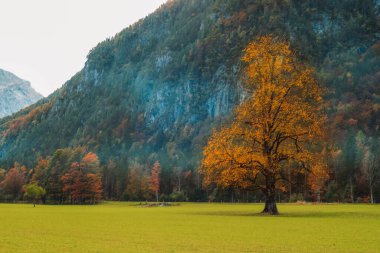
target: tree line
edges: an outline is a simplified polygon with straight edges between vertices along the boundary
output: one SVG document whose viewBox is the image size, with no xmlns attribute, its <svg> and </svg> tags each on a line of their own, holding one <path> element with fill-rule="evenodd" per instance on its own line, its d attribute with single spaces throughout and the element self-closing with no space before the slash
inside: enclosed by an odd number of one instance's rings
<svg viewBox="0 0 380 253">
<path fill-rule="evenodd" d="M 111 172 L 115 165 L 110 161 L 107 166 L 101 166 L 98 156 L 92 152 L 88 152 L 82 147 L 75 148 L 59 149 L 50 157 L 39 159 L 37 164 L 34 168 L 30 169 L 16 162 L 13 167 L 8 170 L 0 169 L 0 196 L 3 201 L 9 201 L 28 200 L 34 203 L 40 201 L 44 203 L 65 204 L 94 204 L 107 197 L 111 199 L 113 195 L 113 182 L 109 181 Z M 158 160 L 152 168 L 151 173 L 142 175 L 136 166 L 131 168 L 130 177 L 130 182 L 125 190 L 136 198 L 143 197 L 147 200 L 152 199 L 154 195 L 158 201 L 160 165 Z"/>
<path fill-rule="evenodd" d="M 96 203 L 102 200 L 133 201 L 199 201 L 258 202 L 266 200 L 264 194 L 237 187 L 222 187 L 212 183 L 208 184 L 197 168 L 185 170 L 179 167 L 168 168 L 162 167 L 158 161 L 144 164 L 136 161 L 130 161 L 124 165 L 118 161 L 110 160 L 102 164 L 94 152 L 84 152 L 85 148 L 76 148 L 58 149 L 52 156 L 39 159 L 37 165 L 30 169 L 16 162 L 10 169 L 0 169 L 0 201 L 4 202 L 21 201 L 39 202 L 58 204 L 85 204 Z M 282 176 L 284 180 L 276 189 L 275 197 L 278 202 L 312 201 L 333 202 L 375 203 L 379 201 L 380 165 L 380 139 L 366 136 L 363 132 L 350 131 L 341 147 L 324 147 L 317 155 L 327 163 L 327 170 L 316 165 L 312 172 L 301 169 L 295 170 L 291 166 L 285 167 Z"/>
</svg>

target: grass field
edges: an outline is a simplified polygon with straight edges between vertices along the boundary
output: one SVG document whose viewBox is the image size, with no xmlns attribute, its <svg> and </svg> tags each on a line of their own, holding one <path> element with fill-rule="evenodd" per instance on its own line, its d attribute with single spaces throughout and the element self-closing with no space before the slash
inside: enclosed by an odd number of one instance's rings
<svg viewBox="0 0 380 253">
<path fill-rule="evenodd" d="M 262 209 L 262 205 L 244 204 L 183 204 L 179 206 L 143 208 L 131 203 L 115 203 L 111 202 L 95 206 L 37 206 L 18 204 L 0 204 L 0 252 L 79 252 L 229 252 L 380 252 L 380 206 L 360 205 L 278 205 L 282 215 L 277 217 L 263 216 L 256 214 Z"/>
</svg>

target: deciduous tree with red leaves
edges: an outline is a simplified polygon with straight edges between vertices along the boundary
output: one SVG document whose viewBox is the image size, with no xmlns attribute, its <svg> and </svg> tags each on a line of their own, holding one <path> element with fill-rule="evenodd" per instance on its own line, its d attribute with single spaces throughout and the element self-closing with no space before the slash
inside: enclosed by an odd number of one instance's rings
<svg viewBox="0 0 380 253">
<path fill-rule="evenodd" d="M 79 164 L 77 163 L 73 163 L 71 166 L 70 170 L 64 174 L 61 178 L 61 180 L 63 184 L 63 192 L 67 195 L 69 199 L 71 204 L 73 204 L 75 200 L 74 195 L 73 197 L 74 187 L 75 183 L 76 185 L 76 180 L 80 177 Z"/>
<path fill-rule="evenodd" d="M 102 189 L 101 177 L 99 173 L 99 161 L 97 155 L 91 152 L 84 156 L 80 163 L 75 161 L 71 166 L 70 170 L 65 173 L 61 178 L 63 185 L 63 192 L 67 194 L 70 199 L 70 203 L 78 203 L 82 204 L 88 202 L 93 204 L 101 199 Z"/>
<path fill-rule="evenodd" d="M 12 196 L 13 200 L 17 200 L 20 197 L 23 190 L 23 186 L 25 179 L 24 174 L 20 167 L 18 163 L 15 163 L 14 167 L 9 170 L 6 175 L 4 179 L 1 183 L 0 186 L 6 194 L 8 194 Z"/>
<path fill-rule="evenodd" d="M 155 192 L 154 193 L 156 197 L 156 201 L 158 202 L 159 198 L 158 196 L 160 187 L 160 169 L 161 171 L 160 163 L 157 161 L 156 161 L 151 171 L 151 174 L 149 180 L 149 190 L 153 192 Z"/>
</svg>

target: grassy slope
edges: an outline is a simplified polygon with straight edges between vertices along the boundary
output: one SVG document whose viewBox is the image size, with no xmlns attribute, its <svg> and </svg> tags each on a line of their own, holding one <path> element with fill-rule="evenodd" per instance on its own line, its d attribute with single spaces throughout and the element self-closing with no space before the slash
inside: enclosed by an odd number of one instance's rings
<svg viewBox="0 0 380 253">
<path fill-rule="evenodd" d="M 178 207 L 142 208 L 126 203 L 109 203 L 96 206 L 41 206 L 0 204 L 0 252 L 150 252 L 380 252 L 379 238 L 380 234 L 380 206 L 358 205 L 279 205 L 283 215 L 276 217 L 260 216 L 254 213 L 261 211 L 262 205 L 234 204 L 184 204 Z"/>
</svg>

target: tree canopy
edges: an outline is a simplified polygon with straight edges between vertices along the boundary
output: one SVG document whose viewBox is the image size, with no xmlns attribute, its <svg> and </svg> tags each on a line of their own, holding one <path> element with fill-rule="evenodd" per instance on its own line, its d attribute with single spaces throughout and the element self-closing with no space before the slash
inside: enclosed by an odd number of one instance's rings
<svg viewBox="0 0 380 253">
<path fill-rule="evenodd" d="M 32 200 L 33 202 L 34 207 L 36 202 L 36 201 L 40 200 L 46 193 L 45 189 L 44 189 L 40 186 L 34 183 L 32 183 L 24 186 L 25 193 L 26 197 Z"/>
<path fill-rule="evenodd" d="M 280 185 L 283 178 L 284 163 L 294 163 L 293 169 L 304 169 L 315 160 L 315 152 L 312 147 L 316 140 L 322 135 L 324 119 L 322 98 L 323 92 L 318 84 L 314 74 L 314 69 L 299 61 L 287 42 L 278 39 L 270 36 L 264 36 L 249 44 L 242 59 L 246 65 L 245 72 L 245 87 L 249 97 L 236 108 L 233 122 L 213 133 L 204 150 L 204 158 L 202 162 L 202 169 L 206 185 L 214 183 L 223 187 L 230 187 L 251 190 L 262 190 L 266 197 L 266 204 L 264 212 L 272 214 L 278 213 L 275 201 L 276 190 Z"/>
</svg>

